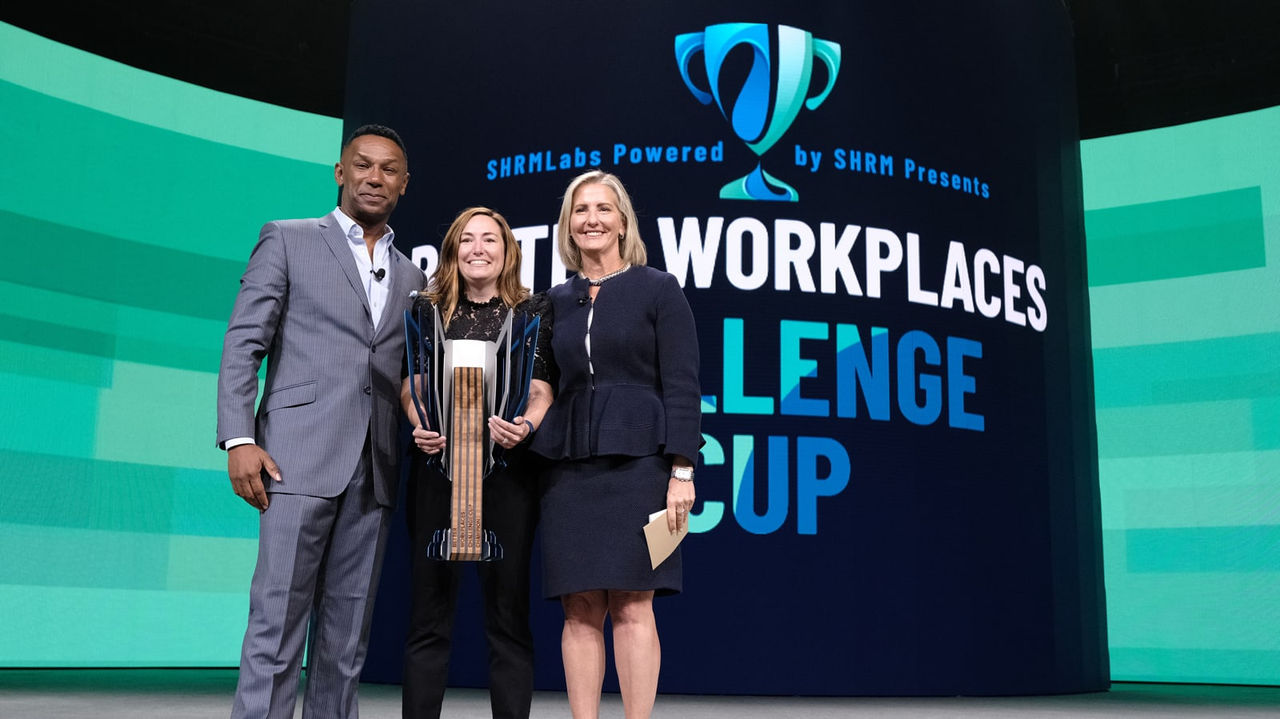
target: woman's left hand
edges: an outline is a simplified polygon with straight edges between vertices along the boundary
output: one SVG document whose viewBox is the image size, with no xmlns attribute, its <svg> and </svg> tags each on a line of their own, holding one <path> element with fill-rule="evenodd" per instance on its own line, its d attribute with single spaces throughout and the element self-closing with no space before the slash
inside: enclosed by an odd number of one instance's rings
<svg viewBox="0 0 1280 719">
<path fill-rule="evenodd" d="M 516 417 L 514 422 L 508 422 L 495 415 L 488 419 L 491 438 L 502 447 L 509 449 L 523 441 L 531 435 L 532 429 L 522 416 Z"/>
<path fill-rule="evenodd" d="M 688 525 L 689 514 L 695 500 L 694 481 L 684 481 L 671 477 L 668 484 L 667 499 L 667 519 L 669 531 L 673 534 L 687 529 Z"/>
</svg>

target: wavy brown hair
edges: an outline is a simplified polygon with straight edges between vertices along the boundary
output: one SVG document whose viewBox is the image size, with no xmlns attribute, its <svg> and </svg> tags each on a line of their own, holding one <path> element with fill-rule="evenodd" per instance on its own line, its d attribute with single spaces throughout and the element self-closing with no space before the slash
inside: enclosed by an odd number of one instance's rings
<svg viewBox="0 0 1280 719">
<path fill-rule="evenodd" d="M 428 282 L 427 297 L 440 311 L 443 323 L 447 328 L 457 307 L 460 296 L 460 285 L 462 281 L 458 265 L 458 252 L 462 233 L 470 220 L 479 215 L 490 217 L 499 226 L 504 248 L 504 264 L 497 281 L 498 293 L 506 307 L 514 307 L 530 296 L 530 291 L 522 285 L 520 280 L 521 258 L 520 248 L 506 219 L 498 212 L 489 208 L 477 206 L 468 208 L 459 213 L 447 231 L 441 244 L 438 265 Z"/>
</svg>

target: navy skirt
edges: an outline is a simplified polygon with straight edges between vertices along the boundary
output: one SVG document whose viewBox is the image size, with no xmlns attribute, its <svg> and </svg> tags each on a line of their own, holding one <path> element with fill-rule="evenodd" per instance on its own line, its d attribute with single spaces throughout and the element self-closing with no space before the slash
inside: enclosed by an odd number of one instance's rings
<svg viewBox="0 0 1280 719">
<path fill-rule="evenodd" d="M 567 594 L 595 590 L 655 591 L 657 595 L 674 594 L 683 588 L 680 548 L 655 569 L 651 569 L 643 528 L 651 513 L 664 509 L 671 464 L 660 454 L 642 457 L 610 456 L 552 462 L 542 478 L 541 509 L 543 595 L 551 599 Z"/>
</svg>

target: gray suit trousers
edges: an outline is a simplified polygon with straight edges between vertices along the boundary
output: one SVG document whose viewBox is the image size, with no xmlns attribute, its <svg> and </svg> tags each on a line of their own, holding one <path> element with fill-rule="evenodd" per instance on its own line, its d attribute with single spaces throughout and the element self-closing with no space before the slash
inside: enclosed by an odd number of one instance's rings
<svg viewBox="0 0 1280 719">
<path fill-rule="evenodd" d="M 391 511 L 375 502 L 368 446 L 348 487 L 335 498 L 278 493 L 271 494 L 269 508 L 261 513 L 258 561 L 251 584 L 249 619 L 242 649 L 239 679 L 232 719 L 290 719 L 294 713 L 304 643 L 310 626 L 310 644 L 303 718 L 333 719 L 357 716 L 358 679 L 367 649 L 367 639 Z"/>
</svg>

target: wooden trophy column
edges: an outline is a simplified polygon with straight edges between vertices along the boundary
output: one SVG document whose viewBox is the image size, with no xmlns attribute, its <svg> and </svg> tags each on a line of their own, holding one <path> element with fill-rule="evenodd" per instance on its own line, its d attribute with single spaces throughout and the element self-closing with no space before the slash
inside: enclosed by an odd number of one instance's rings
<svg viewBox="0 0 1280 719">
<path fill-rule="evenodd" d="M 484 393 L 483 369 L 479 367 L 455 367 L 452 384 L 452 407 L 450 449 L 450 463 L 452 482 L 450 560 L 478 561 L 483 558 L 482 512 L 487 423 Z"/>
</svg>

